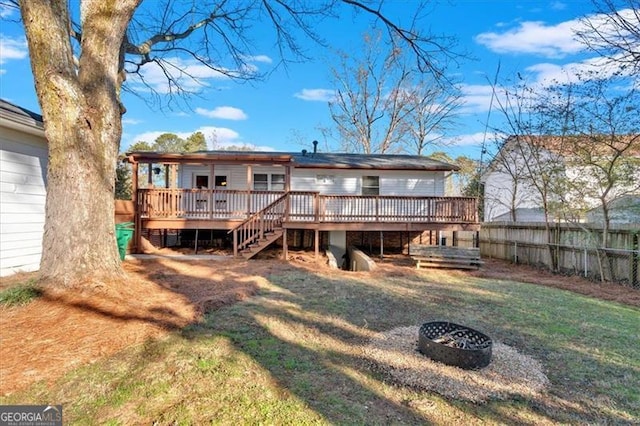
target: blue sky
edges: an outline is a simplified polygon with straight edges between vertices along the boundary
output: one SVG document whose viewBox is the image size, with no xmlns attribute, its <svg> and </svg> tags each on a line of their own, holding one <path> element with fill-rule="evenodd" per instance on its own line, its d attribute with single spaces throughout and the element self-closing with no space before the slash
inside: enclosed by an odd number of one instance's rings
<svg viewBox="0 0 640 426">
<path fill-rule="evenodd" d="M 479 158 L 488 119 L 490 127 L 496 126 L 497 114 L 489 114 L 492 81 L 500 62 L 500 80 L 509 80 L 519 73 L 534 84 L 544 84 L 545 79 L 566 78 L 567 70 L 579 69 L 598 61 L 573 37 L 573 30 L 579 26 L 579 18 L 592 12 L 591 2 L 587 0 L 514 1 L 502 0 L 444 0 L 435 6 L 423 23 L 434 33 L 457 37 L 459 48 L 468 52 L 474 59 L 462 60 L 454 71 L 465 100 L 454 130 L 445 135 L 452 145 L 442 149 L 454 156 L 461 155 Z M 262 150 L 293 151 L 311 148 L 311 140 L 318 139 L 320 150 L 337 150 L 337 142 L 323 140 L 318 128 L 332 124 L 327 103 L 331 88 L 328 62 L 332 59 L 329 51 L 308 42 L 306 46 L 311 60 L 277 68 L 265 81 L 237 84 L 186 61 L 180 64 L 202 77 L 204 91 L 189 102 L 189 108 L 153 108 L 137 97 L 125 93 L 123 100 L 128 110 L 123 120 L 122 151 L 138 139 L 152 142 L 160 133 L 171 132 L 184 136 L 202 130 L 210 143 L 255 146 Z M 29 64 L 25 40 L 21 26 L 8 20 L 0 21 L 0 96 L 23 107 L 39 111 Z M 335 47 L 349 51 L 358 51 L 366 22 L 346 16 L 338 20 L 323 22 L 320 27 L 322 35 Z M 266 43 L 254 58 L 253 65 L 266 73 L 278 60 L 278 53 Z M 399 19 L 407 19 L 410 1 L 387 1 L 382 11 Z M 161 93 L 165 82 L 150 68 L 146 75 Z M 9 11 L 0 9 L 0 16 L 12 18 Z"/>
</svg>

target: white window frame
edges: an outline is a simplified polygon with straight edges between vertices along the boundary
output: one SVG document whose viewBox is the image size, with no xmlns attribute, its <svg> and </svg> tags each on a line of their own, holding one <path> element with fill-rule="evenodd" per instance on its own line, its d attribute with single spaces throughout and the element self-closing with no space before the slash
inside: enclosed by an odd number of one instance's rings
<svg viewBox="0 0 640 426">
<path fill-rule="evenodd" d="M 362 176 L 361 184 L 361 194 L 364 196 L 376 196 L 380 195 L 380 177 L 372 175 L 370 176 Z M 375 185 L 370 183 L 365 185 L 366 179 L 373 179 L 376 183 Z"/>
</svg>

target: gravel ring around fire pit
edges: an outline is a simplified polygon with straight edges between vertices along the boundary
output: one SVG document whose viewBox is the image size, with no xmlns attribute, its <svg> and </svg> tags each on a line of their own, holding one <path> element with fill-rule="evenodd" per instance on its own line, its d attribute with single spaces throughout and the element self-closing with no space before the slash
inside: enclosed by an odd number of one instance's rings
<svg viewBox="0 0 640 426">
<path fill-rule="evenodd" d="M 541 392 L 549 385 L 549 381 L 543 371 L 540 363 L 532 358 L 519 353 L 515 348 L 493 341 L 493 351 L 491 363 L 481 370 L 466 370 L 436 362 L 418 352 L 418 326 L 397 328 L 380 334 L 363 348 L 364 356 L 370 362 L 372 367 L 390 378 L 393 383 L 420 390 L 431 391 L 449 398 L 474 402 L 484 402 L 494 399 L 506 399 L 516 395 L 533 396 Z"/>
</svg>

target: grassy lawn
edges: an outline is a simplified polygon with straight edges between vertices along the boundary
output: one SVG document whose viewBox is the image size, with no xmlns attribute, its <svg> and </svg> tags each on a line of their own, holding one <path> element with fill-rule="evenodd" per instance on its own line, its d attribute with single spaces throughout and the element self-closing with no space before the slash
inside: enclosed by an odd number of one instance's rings
<svg viewBox="0 0 640 426">
<path fill-rule="evenodd" d="M 273 269 L 255 297 L 207 313 L 202 322 L 74 370 L 51 385 L 40 382 L 23 391 L 0 399 L 0 404 L 50 403 L 63 404 L 65 423 L 80 424 L 462 424 L 634 424 L 640 421 L 640 310 L 547 287 L 504 280 L 482 279 L 462 273 L 407 269 L 397 273 L 376 273 L 314 272 L 293 266 Z M 479 404 L 447 399 L 436 394 L 400 387 L 370 367 L 370 361 L 363 357 L 362 348 L 375 333 L 422 323 L 433 318 L 470 325 L 489 334 L 492 338 L 540 361 L 552 385 L 539 397 L 520 396 Z"/>
</svg>

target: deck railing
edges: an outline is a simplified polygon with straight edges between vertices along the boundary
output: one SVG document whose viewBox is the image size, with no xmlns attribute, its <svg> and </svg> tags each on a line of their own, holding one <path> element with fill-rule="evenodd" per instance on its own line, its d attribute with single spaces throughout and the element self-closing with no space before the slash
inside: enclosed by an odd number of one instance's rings
<svg viewBox="0 0 640 426">
<path fill-rule="evenodd" d="M 478 222 L 476 198 L 469 197 L 364 196 L 348 195 L 321 195 L 315 192 L 290 191 L 287 200 L 287 208 L 283 211 L 284 221 L 301 222 L 441 222 L 474 223 Z M 157 219 L 165 218 L 178 219 L 245 219 L 260 211 L 284 195 L 282 191 L 252 191 L 193 189 L 138 189 L 138 211 L 142 218 Z"/>
<path fill-rule="evenodd" d="M 236 227 L 232 229 L 229 233 L 233 232 L 234 246 L 234 255 L 238 255 L 238 250 L 242 250 L 263 238 L 267 234 L 272 232 L 281 227 L 285 214 L 287 203 L 287 198 L 286 194 L 282 194 L 279 198 L 258 212 L 253 214 L 246 220 Z"/>
</svg>

